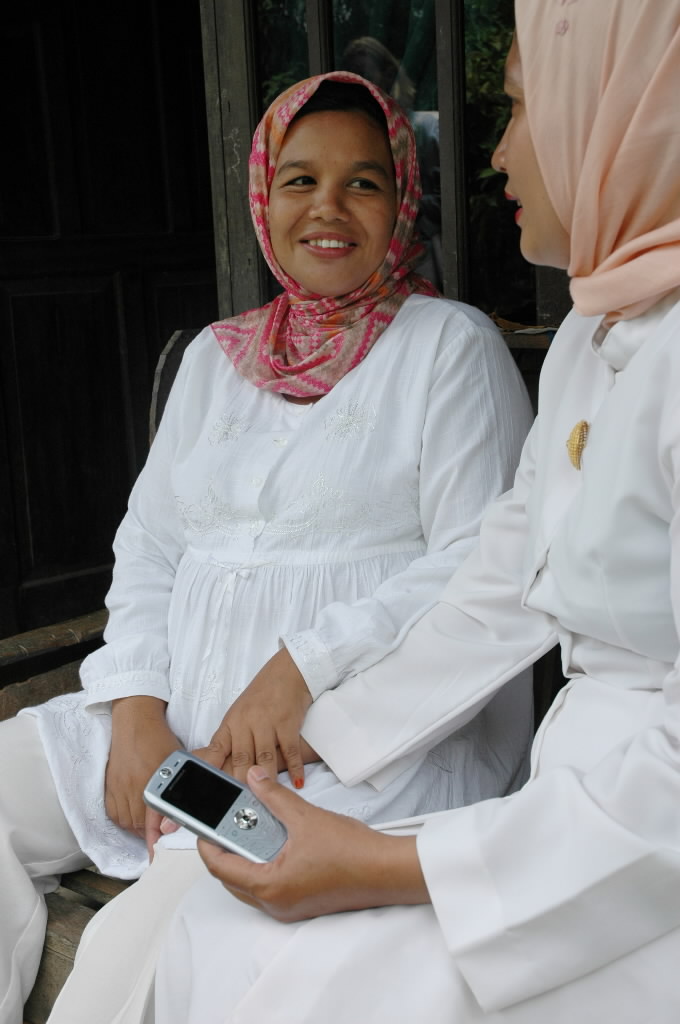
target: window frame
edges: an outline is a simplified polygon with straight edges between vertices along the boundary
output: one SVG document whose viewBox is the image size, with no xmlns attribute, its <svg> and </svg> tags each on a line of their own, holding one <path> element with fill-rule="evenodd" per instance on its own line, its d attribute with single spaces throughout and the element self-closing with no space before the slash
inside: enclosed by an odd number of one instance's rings
<svg viewBox="0 0 680 1024">
<path fill-rule="evenodd" d="M 218 289 L 219 316 L 227 317 L 267 301 L 267 273 L 252 230 L 248 201 L 247 162 L 252 135 L 258 120 L 257 98 L 258 92 L 254 8 L 253 0 L 200 0 Z M 440 120 L 443 292 L 449 298 L 469 301 L 469 253 L 466 209 L 465 128 L 464 0 L 435 0 L 437 76 Z M 333 0 L 306 0 L 307 41 L 310 75 L 322 73 L 333 68 Z M 556 326 L 570 308 L 565 273 L 546 268 L 536 268 L 536 325 Z"/>
</svg>

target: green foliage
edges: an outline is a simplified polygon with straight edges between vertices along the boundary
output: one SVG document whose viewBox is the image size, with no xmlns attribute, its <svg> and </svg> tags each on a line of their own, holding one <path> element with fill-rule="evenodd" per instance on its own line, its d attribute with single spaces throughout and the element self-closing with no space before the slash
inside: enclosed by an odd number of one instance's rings
<svg viewBox="0 0 680 1024">
<path fill-rule="evenodd" d="M 258 71 L 258 80 L 261 84 L 261 112 L 285 89 L 309 75 L 306 28 L 305 0 L 257 0 L 257 17 L 256 28 Z"/>
<path fill-rule="evenodd" d="M 465 0 L 466 111 L 465 115 L 468 210 L 470 233 L 472 301 L 488 311 L 498 313 L 510 320 L 532 322 L 534 315 L 534 272 L 519 253 L 519 237 L 510 206 L 504 198 L 505 178 L 490 168 L 491 157 L 509 116 L 509 107 L 503 92 L 503 75 L 505 59 L 511 42 L 514 22 L 513 0 Z"/>
</svg>

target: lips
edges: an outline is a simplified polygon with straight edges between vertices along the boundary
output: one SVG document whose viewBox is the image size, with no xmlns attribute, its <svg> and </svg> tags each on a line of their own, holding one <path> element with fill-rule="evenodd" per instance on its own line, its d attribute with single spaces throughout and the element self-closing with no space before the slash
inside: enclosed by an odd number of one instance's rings
<svg viewBox="0 0 680 1024">
<path fill-rule="evenodd" d="M 354 247 L 355 243 L 345 241 L 336 239 L 326 238 L 320 238 L 316 239 L 304 239 L 303 242 L 308 245 L 314 248 L 329 249 L 345 249 Z"/>
<path fill-rule="evenodd" d="M 504 195 L 507 200 L 516 204 L 517 208 L 514 218 L 515 222 L 519 223 L 522 213 L 523 208 L 522 204 L 518 198 L 512 194 L 505 190 Z"/>
</svg>

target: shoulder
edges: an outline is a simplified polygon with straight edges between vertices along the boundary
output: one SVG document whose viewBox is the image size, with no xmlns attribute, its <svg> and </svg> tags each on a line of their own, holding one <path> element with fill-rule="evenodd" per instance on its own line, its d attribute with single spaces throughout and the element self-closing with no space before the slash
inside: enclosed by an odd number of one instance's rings
<svg viewBox="0 0 680 1024">
<path fill-rule="evenodd" d="M 417 295 L 409 297 L 394 322 L 395 328 L 402 330 L 408 341 L 421 348 L 431 346 L 435 368 L 456 365 L 460 371 L 465 366 L 487 366 L 490 373 L 515 374 L 515 364 L 508 347 L 499 329 L 486 314 L 475 307 L 461 301 Z"/>
<path fill-rule="evenodd" d="M 187 345 L 181 358 L 176 378 L 185 387 L 211 390 L 217 387 L 224 388 L 226 379 L 236 375 L 232 362 L 222 348 L 212 327 L 208 325 L 199 332 Z"/>
<path fill-rule="evenodd" d="M 425 332 L 446 343 L 459 345 L 475 341 L 495 345 L 499 343 L 504 344 L 499 330 L 488 316 L 475 307 L 463 302 L 442 298 L 437 298 L 415 294 L 410 296 L 402 307 L 394 322 L 394 326 L 405 331 L 417 331 L 419 335 L 424 336 Z"/>
<path fill-rule="evenodd" d="M 168 365 L 163 372 L 165 379 L 159 389 L 160 408 L 164 408 L 163 418 L 184 423 L 187 419 L 192 420 L 210 405 L 214 397 L 232 394 L 237 382 L 238 375 L 231 361 L 222 349 L 211 326 L 207 326 L 191 340 L 182 353 L 169 353 L 168 362 L 175 365 Z M 163 395 L 167 395 L 167 403 L 161 399 Z"/>
</svg>

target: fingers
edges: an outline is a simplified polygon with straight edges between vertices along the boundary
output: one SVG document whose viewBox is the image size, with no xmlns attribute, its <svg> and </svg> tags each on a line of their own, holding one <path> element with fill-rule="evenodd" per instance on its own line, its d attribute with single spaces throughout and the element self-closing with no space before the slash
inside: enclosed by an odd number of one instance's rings
<svg viewBox="0 0 680 1024">
<path fill-rule="evenodd" d="M 253 766 L 247 774 L 246 782 L 256 797 L 285 825 L 288 830 L 301 820 L 301 816 L 309 811 L 309 806 L 303 799 L 267 775 L 260 766 Z"/>
<path fill-rule="evenodd" d="M 301 738 L 297 730 L 285 731 L 281 728 L 278 738 L 280 751 L 291 781 L 295 788 L 299 790 L 304 787 L 304 763 Z"/>
<path fill-rule="evenodd" d="M 193 753 L 198 757 L 221 770 L 231 753 L 231 739 L 229 730 L 221 727 L 214 735 L 209 744 L 205 747 L 194 750 Z"/>
<path fill-rule="evenodd" d="M 155 844 L 161 836 L 161 825 L 163 818 L 160 812 L 147 806 L 146 812 L 145 831 L 146 833 L 145 838 L 150 862 L 153 860 Z"/>
<path fill-rule="evenodd" d="M 255 896 L 250 894 L 257 886 L 257 876 L 261 865 L 256 865 L 239 855 L 231 853 L 206 840 L 199 839 L 197 845 L 198 852 L 211 875 L 219 881 L 235 896 L 242 901 L 258 908 L 259 902 Z"/>
<path fill-rule="evenodd" d="M 121 828 L 139 835 L 141 838 L 145 838 L 145 805 L 140 801 L 130 800 L 123 791 L 118 795 L 113 785 L 108 784 L 105 793 L 105 807 L 108 817 Z"/>
<path fill-rule="evenodd" d="M 245 782 L 248 769 L 254 764 L 260 765 L 270 774 L 275 775 L 279 769 L 280 752 L 275 729 L 265 721 L 257 730 L 242 722 L 228 723 L 226 719 L 212 738 L 209 746 L 193 751 L 197 756 L 218 768 L 229 773 L 241 782 Z M 301 752 L 297 752 L 296 766 L 301 766 L 302 760 Z M 298 775 L 303 775 L 303 769 L 298 767 Z M 285 758 L 282 767 L 287 764 Z"/>
</svg>

